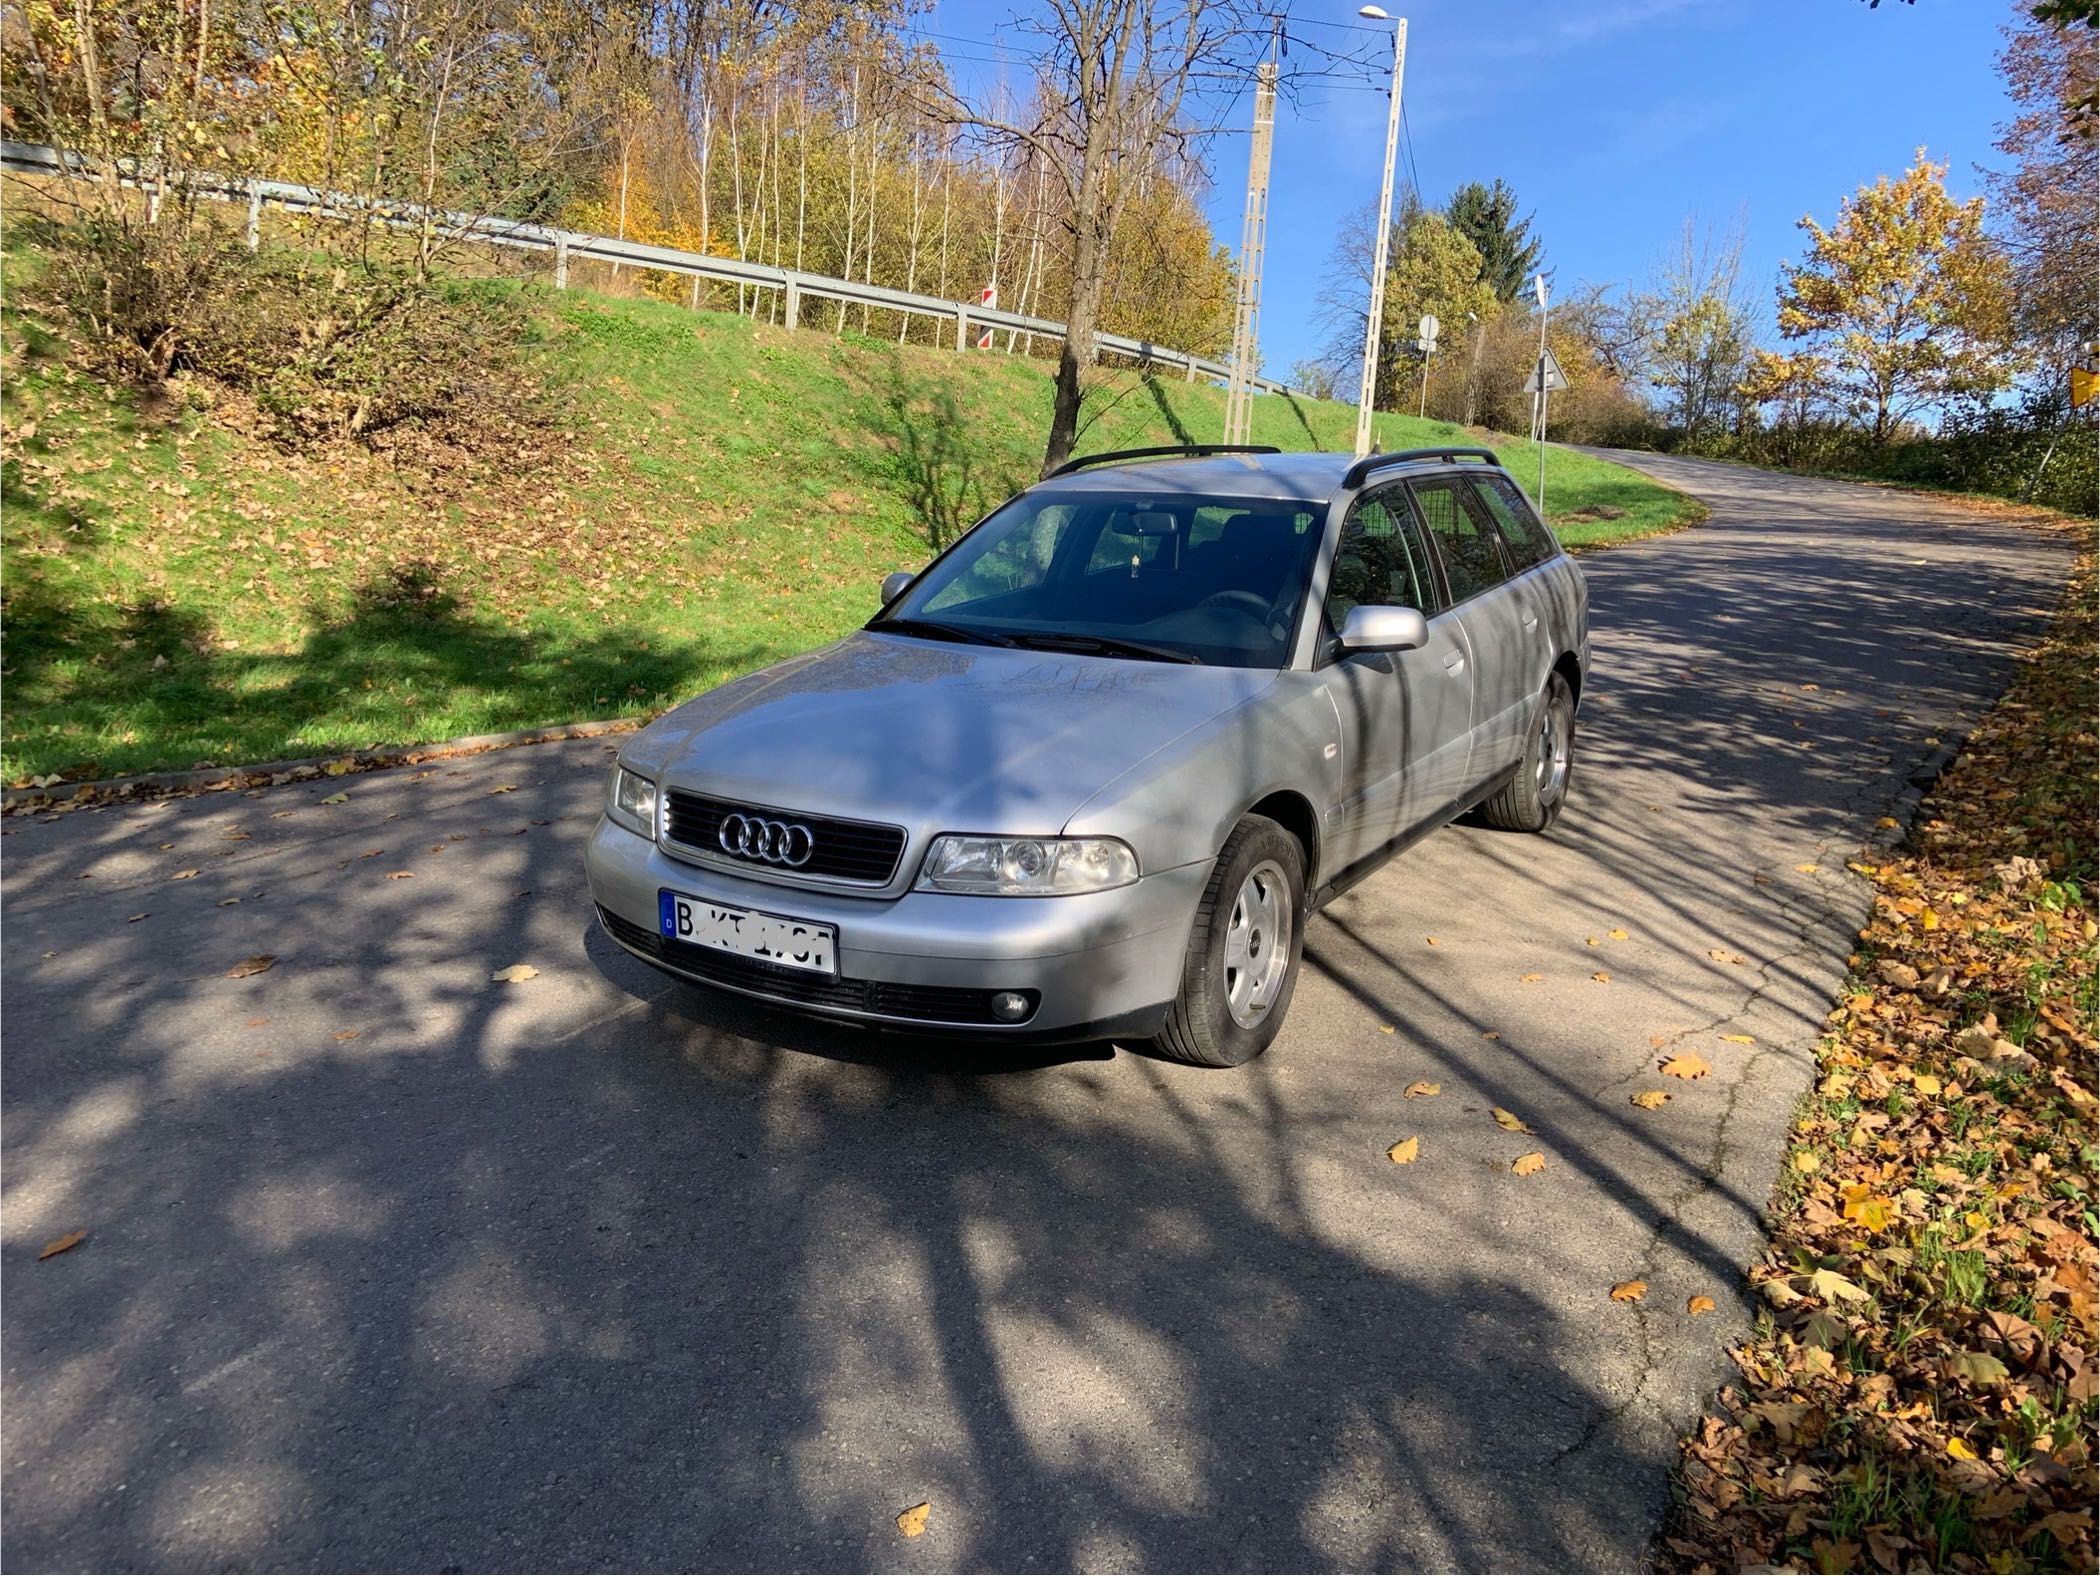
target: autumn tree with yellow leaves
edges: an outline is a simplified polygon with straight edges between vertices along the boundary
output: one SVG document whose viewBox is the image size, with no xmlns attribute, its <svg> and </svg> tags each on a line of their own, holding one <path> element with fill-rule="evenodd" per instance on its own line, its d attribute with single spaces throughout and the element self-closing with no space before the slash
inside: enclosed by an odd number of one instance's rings
<svg viewBox="0 0 2100 1576">
<path fill-rule="evenodd" d="M 1843 201 L 1836 222 L 1827 229 L 1808 216 L 1799 222 L 1811 241 L 1802 261 L 1782 266 L 1777 321 L 1782 338 L 1802 346 L 1792 353 L 1760 351 L 1753 357 L 1741 390 L 1754 400 L 1800 402 L 1804 393 L 1870 432 L 1875 446 L 1886 446 L 1910 417 L 1952 401 L 1987 398 L 2009 386 L 2019 368 L 2014 342 L 2012 274 L 2008 258 L 1984 230 L 1984 200 L 1956 201 L 1945 189 L 1946 164 L 1933 164 L 1922 150 L 1901 178 L 1881 177 Z"/>
</svg>

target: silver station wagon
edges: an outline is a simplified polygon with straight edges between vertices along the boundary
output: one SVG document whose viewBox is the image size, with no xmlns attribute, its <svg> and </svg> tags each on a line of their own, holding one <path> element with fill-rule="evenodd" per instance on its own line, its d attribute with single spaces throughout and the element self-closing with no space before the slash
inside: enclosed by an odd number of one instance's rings
<svg viewBox="0 0 2100 1576">
<path fill-rule="evenodd" d="M 1192 1064 L 1237 1066 L 1266 1049 L 1289 1010 L 1309 913 L 1425 833 L 1470 810 L 1499 829 L 1543 831 L 1563 807 L 1588 656 L 1586 582 L 1489 450 L 1456 448 L 1355 458 L 1246 448 L 1186 448 L 1088 456 L 1021 492 L 917 573 L 889 577 L 880 614 L 847 638 L 726 684 L 660 717 L 621 749 L 586 864 L 603 926 L 620 946 L 671 974 L 826 1016 L 982 1036 L 1136 1040 Z"/>
</svg>

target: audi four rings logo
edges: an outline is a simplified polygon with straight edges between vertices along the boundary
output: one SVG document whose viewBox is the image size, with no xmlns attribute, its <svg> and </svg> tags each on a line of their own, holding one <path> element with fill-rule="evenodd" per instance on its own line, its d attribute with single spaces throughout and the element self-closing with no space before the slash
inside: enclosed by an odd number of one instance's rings
<svg viewBox="0 0 2100 1576">
<path fill-rule="evenodd" d="M 724 851 L 736 856 L 797 868 L 807 864 L 813 853 L 814 837 L 809 827 L 798 823 L 786 823 L 735 813 L 723 818 L 718 831 L 718 842 Z"/>
</svg>

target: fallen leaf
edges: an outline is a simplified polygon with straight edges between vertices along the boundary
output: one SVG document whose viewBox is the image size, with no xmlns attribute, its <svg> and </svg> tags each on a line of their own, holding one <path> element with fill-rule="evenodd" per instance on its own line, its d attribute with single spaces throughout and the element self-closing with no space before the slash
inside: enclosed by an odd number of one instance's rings
<svg viewBox="0 0 2100 1576">
<path fill-rule="evenodd" d="M 318 801 L 323 805 L 333 805 L 346 803 L 349 797 L 346 791 L 341 791 L 326 797 Z"/>
<path fill-rule="evenodd" d="M 128 918 L 127 923 L 135 923 L 140 922 L 150 917 L 149 913 L 142 912 Z"/>
<path fill-rule="evenodd" d="M 1599 983 L 1607 984 L 1611 982 L 1611 977 L 1607 972 L 1601 971 L 1597 971 L 1592 974 L 1591 978 L 1595 981 Z"/>
<path fill-rule="evenodd" d="M 1931 1097 L 1939 1095 L 1942 1091 L 1943 1085 L 1939 1078 L 1930 1074 L 1917 1074 L 1913 1080 L 1913 1088 L 1920 1096 Z"/>
<path fill-rule="evenodd" d="M 1833 1270 L 1824 1268 L 1814 1271 L 1809 1277 L 1809 1290 L 1828 1301 L 1866 1301 L 1869 1295 L 1854 1282 Z"/>
<path fill-rule="evenodd" d="M 1718 1038 L 1727 1043 L 1748 1045 L 1756 1043 L 1752 1036 L 1740 1034 L 1725 1034 Z"/>
<path fill-rule="evenodd" d="M 1529 1134 L 1533 1131 L 1524 1121 L 1507 1110 L 1498 1107 L 1492 1109 L 1492 1115 L 1496 1124 L 1506 1131 Z"/>
<path fill-rule="evenodd" d="M 926 1531 L 930 1512 L 930 1502 L 923 1502 L 908 1508 L 897 1515 L 895 1523 L 906 1538 L 917 1538 Z"/>
<path fill-rule="evenodd" d="M 1711 1065 L 1697 1054 L 1686 1052 L 1670 1058 L 1662 1063 L 1660 1069 L 1663 1075 L 1686 1080 L 1693 1080 L 1706 1077 L 1712 1072 Z"/>
<path fill-rule="evenodd" d="M 1946 1444 L 1946 1453 L 1956 1459 L 1966 1461 L 1975 1461 L 1978 1455 L 1966 1442 L 1958 1437 L 1951 1437 Z"/>
<path fill-rule="evenodd" d="M 1628 939 L 1628 932 L 1622 928 L 1614 928 L 1607 933 L 1610 940 L 1621 941 Z"/>
<path fill-rule="evenodd" d="M 271 1020 L 266 1016 L 258 1016 L 245 1021 L 245 1026 L 251 1028 L 264 1026 Z"/>
<path fill-rule="evenodd" d="M 337 1042 L 346 1042 L 354 1040 L 360 1036 L 361 1031 L 353 1029 L 339 1031 L 333 1036 Z"/>
<path fill-rule="evenodd" d="M 1405 1088 L 1403 1095 L 1407 1099 L 1436 1097 L 1440 1092 L 1440 1085 L 1434 1082 L 1416 1081 Z"/>
<path fill-rule="evenodd" d="M 1647 1289 L 1647 1282 L 1635 1279 L 1623 1282 L 1613 1286 L 1610 1293 L 1611 1299 L 1618 1302 L 1636 1302 L 1644 1296 Z"/>
<path fill-rule="evenodd" d="M 1667 1092 L 1656 1090 L 1637 1091 L 1630 1097 L 1631 1103 L 1640 1108 L 1648 1110 L 1655 1110 L 1660 1108 L 1672 1098 Z"/>
<path fill-rule="evenodd" d="M 1794 867 L 1798 873 L 1809 874 L 1820 873 L 1821 866 L 1813 863 L 1801 863 Z"/>
<path fill-rule="evenodd" d="M 1807 1345 L 1827 1350 L 1837 1347 L 1846 1337 L 1847 1327 L 1844 1321 L 1828 1310 L 1811 1310 L 1801 1329 L 1801 1339 Z"/>
<path fill-rule="evenodd" d="M 273 967 L 276 961 L 274 955 L 263 954 L 250 957 L 239 962 L 226 971 L 226 977 L 238 979 L 257 975 L 267 971 Z"/>
<path fill-rule="evenodd" d="M 1441 944 L 1439 938 L 1432 935 L 1425 938 L 1427 944 L 1431 946 L 1437 946 Z"/>
<path fill-rule="evenodd" d="M 516 983 L 525 981 L 537 976 L 539 972 L 533 965 L 519 963 L 494 972 L 491 976 L 492 982 L 503 982 Z"/>
<path fill-rule="evenodd" d="M 1687 1314 L 1695 1316 L 1714 1312 L 1717 1304 L 1711 1297 L 1704 1295 L 1696 1295 L 1689 1298 L 1687 1305 Z"/>
<path fill-rule="evenodd" d="M 240 897 L 236 896 L 220 900 L 216 906 L 222 907 L 238 905 L 242 900 Z"/>
<path fill-rule="evenodd" d="M 1545 1158 L 1541 1152 L 1533 1151 L 1517 1157 L 1511 1165 L 1511 1171 L 1518 1176 L 1529 1176 L 1543 1170 L 1545 1165 Z"/>
<path fill-rule="evenodd" d="M 1543 980 L 1543 974 L 1534 972 L 1521 975 L 1519 978 L 1521 983 L 1535 983 Z"/>
<path fill-rule="evenodd" d="M 1391 1035 L 1397 1032 L 1393 1026 L 1379 1025 L 1377 1031 L 1383 1034 Z"/>
<path fill-rule="evenodd" d="M 490 788 L 487 792 L 491 795 L 505 794 L 515 792 L 516 784 L 501 784 Z"/>
<path fill-rule="evenodd" d="M 1965 1379 L 1973 1383 L 1986 1385 L 2003 1383 L 2009 1378 L 2009 1371 L 2005 1363 L 1995 1355 L 1973 1351 L 1963 1351 L 1945 1359 L 1944 1368 L 1949 1377 Z"/>
<path fill-rule="evenodd" d="M 1419 1151 L 1419 1134 L 1396 1143 L 1387 1151 L 1388 1159 L 1395 1164 L 1400 1165 L 1412 1164 L 1417 1158 Z"/>
<path fill-rule="evenodd" d="M 178 881 L 194 878 L 200 873 L 198 869 L 192 868 L 176 872 L 170 879 Z"/>
<path fill-rule="evenodd" d="M 75 1230 L 49 1242 L 43 1247 L 38 1256 L 39 1261 L 65 1253 L 81 1244 L 87 1237 L 86 1230 Z"/>
<path fill-rule="evenodd" d="M 406 870 L 387 872 L 385 879 L 390 880 L 412 879 L 414 872 Z"/>
</svg>

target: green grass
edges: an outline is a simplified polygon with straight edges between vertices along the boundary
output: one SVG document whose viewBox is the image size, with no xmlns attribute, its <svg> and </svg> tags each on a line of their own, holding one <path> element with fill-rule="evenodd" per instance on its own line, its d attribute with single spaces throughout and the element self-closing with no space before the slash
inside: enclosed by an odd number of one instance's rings
<svg viewBox="0 0 2100 1576">
<path fill-rule="evenodd" d="M 544 299 L 541 349 L 563 386 L 571 457 L 554 471 L 429 491 L 415 474 L 362 452 L 293 457 L 245 435 L 197 389 L 148 405 L 79 374 L 47 328 L 13 307 L 4 316 L 6 446 L 0 464 L 5 593 L 4 780 L 58 773 L 75 778 L 316 754 L 601 717 L 647 714 L 726 678 L 837 636 L 869 616 L 881 574 L 911 566 L 1033 476 L 1051 401 L 1046 363 L 774 330 L 736 316 L 574 293 Z M 1549 449 L 1547 495 L 1564 541 L 1585 546 L 1666 530 L 1699 517 L 1697 505 L 1617 465 Z M 1219 438 L 1223 390 L 1124 372 L 1090 395 L 1081 451 Z M 1353 438 L 1353 407 L 1294 398 L 1257 399 L 1253 438 L 1290 449 L 1346 448 Z M 1459 427 L 1380 415 L 1380 448 L 1469 440 Z M 1527 488 L 1537 472 L 1530 444 L 1496 443 Z M 11 283 L 34 261 L 7 255 Z"/>
</svg>

